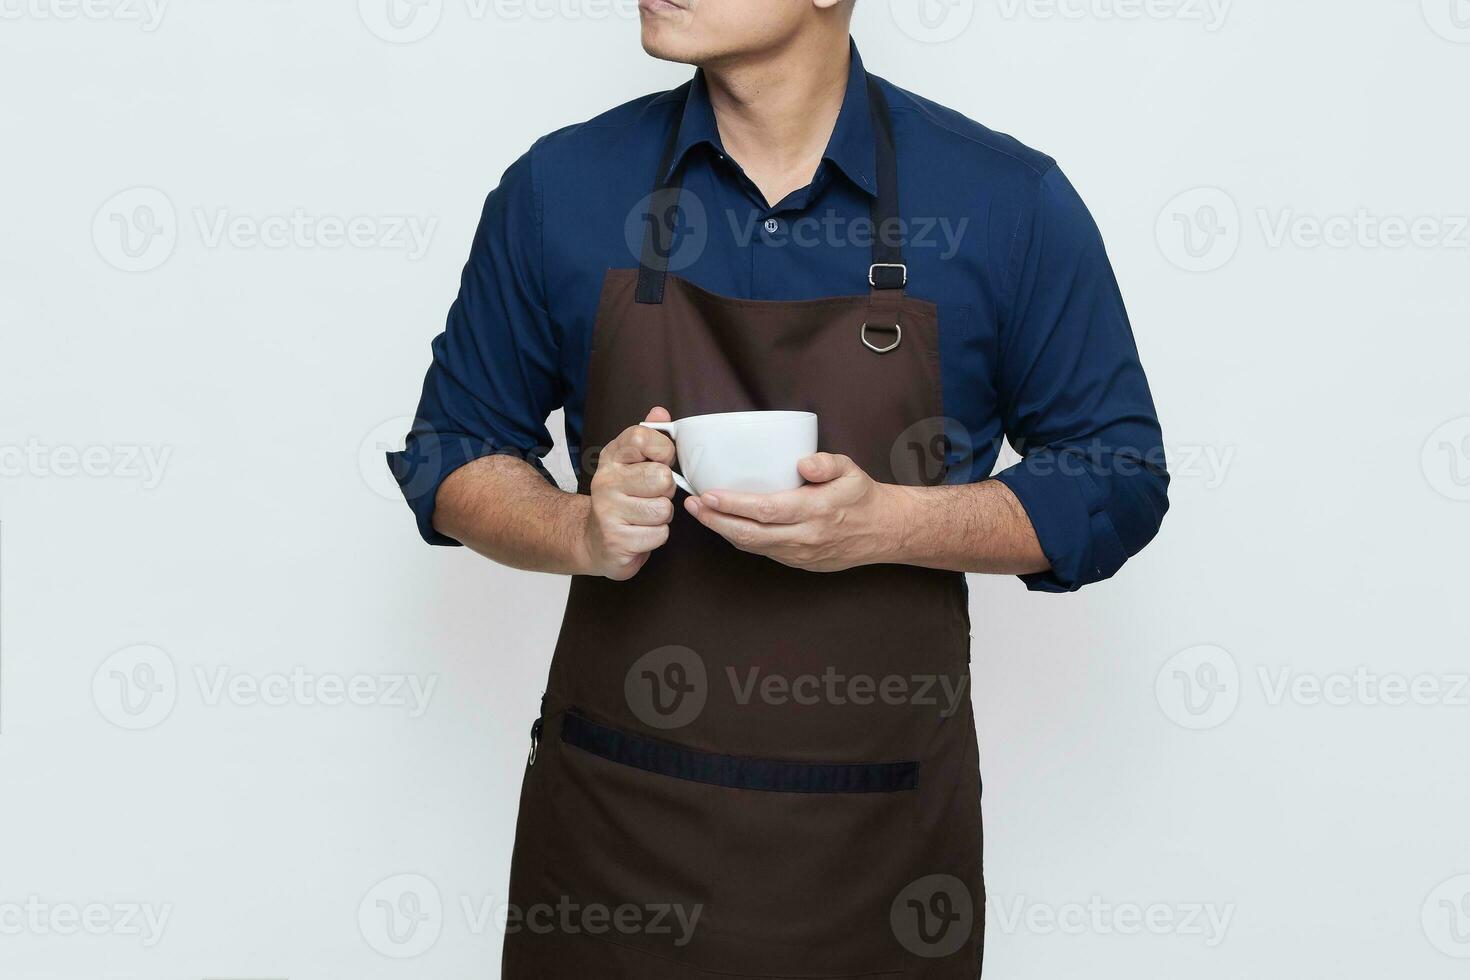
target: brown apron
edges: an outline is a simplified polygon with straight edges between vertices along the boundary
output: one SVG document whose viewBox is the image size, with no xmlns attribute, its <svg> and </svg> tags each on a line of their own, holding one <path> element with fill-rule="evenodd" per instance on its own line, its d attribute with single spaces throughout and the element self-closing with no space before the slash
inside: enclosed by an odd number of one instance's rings
<svg viewBox="0 0 1470 980">
<path fill-rule="evenodd" d="M 880 564 L 829 574 L 805 572 L 738 550 L 688 516 L 679 499 L 668 541 L 630 582 L 574 577 L 522 791 L 503 965 L 506 980 L 669 980 L 689 978 L 975 978 L 979 974 L 984 910 L 977 750 L 969 694 L 969 622 L 962 574 Z M 668 175 L 675 145 L 670 133 L 652 203 L 640 270 L 610 270 L 605 280 L 590 358 L 583 445 L 604 446 L 658 403 L 677 417 L 752 409 L 817 412 L 822 450 L 849 455 L 878 482 L 938 483 L 908 442 L 941 418 L 937 308 L 903 294 L 908 274 L 894 233 L 898 212 L 896 156 L 887 102 L 875 84 L 870 87 L 878 146 L 875 248 L 866 293 L 808 302 L 745 301 L 713 295 L 667 273 L 680 184 Z M 580 492 L 588 493 L 591 465 L 581 467 Z"/>
</svg>

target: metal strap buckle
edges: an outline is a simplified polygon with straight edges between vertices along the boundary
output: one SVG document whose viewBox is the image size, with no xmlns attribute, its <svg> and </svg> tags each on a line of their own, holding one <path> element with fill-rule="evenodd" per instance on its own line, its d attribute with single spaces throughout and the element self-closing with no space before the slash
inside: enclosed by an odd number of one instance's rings
<svg viewBox="0 0 1470 980">
<path fill-rule="evenodd" d="M 875 274 L 877 269 L 896 269 L 901 270 L 902 276 L 900 287 L 906 287 L 907 283 L 907 266 L 903 263 L 875 263 L 870 266 L 869 275 L 870 286 L 877 288 L 876 278 Z"/>
<path fill-rule="evenodd" d="M 881 347 L 876 345 L 868 339 L 869 324 L 865 322 L 862 327 L 861 334 L 862 343 L 869 349 L 879 354 L 885 354 L 894 350 L 900 345 L 902 338 L 902 332 L 901 325 L 896 322 L 890 326 L 896 332 L 893 341 L 886 346 Z M 872 325 L 884 329 L 889 329 L 889 325 Z"/>
</svg>

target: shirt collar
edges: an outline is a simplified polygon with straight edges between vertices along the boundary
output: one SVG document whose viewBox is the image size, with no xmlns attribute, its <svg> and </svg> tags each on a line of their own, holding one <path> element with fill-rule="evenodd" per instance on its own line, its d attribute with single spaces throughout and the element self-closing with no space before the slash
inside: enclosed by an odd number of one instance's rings
<svg viewBox="0 0 1470 980">
<path fill-rule="evenodd" d="M 876 195 L 876 158 L 875 139 L 868 88 L 868 77 L 855 44 L 850 42 L 850 70 L 844 101 L 824 156 L 825 160 L 836 166 L 859 188 L 871 195 Z M 677 169 L 692 148 L 705 143 L 721 154 L 725 154 L 703 71 L 699 70 L 691 83 L 682 116 L 673 160 L 665 180 Z"/>
</svg>

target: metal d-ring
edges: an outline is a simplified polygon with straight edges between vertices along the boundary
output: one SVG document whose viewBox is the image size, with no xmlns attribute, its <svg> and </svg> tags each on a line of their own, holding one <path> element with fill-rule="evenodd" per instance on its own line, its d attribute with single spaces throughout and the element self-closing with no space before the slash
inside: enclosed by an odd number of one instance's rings
<svg viewBox="0 0 1470 980">
<path fill-rule="evenodd" d="M 883 347 L 877 346 L 868 339 L 869 324 L 865 322 L 862 327 L 861 336 L 862 343 L 869 349 L 879 354 L 885 354 L 894 350 L 900 345 L 902 338 L 902 332 L 901 325 L 896 322 L 890 326 L 895 332 L 895 336 L 891 344 Z M 888 329 L 889 325 L 874 325 L 883 329 Z"/>
</svg>

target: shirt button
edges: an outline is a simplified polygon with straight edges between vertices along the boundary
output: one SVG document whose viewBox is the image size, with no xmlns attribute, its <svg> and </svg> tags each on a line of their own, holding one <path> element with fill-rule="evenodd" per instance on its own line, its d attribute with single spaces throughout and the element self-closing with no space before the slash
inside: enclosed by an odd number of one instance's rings
<svg viewBox="0 0 1470 980">
<path fill-rule="evenodd" d="M 774 234 L 778 231 L 780 226 L 778 221 L 773 218 L 769 218 L 764 222 L 764 227 L 767 233 Z"/>
</svg>

